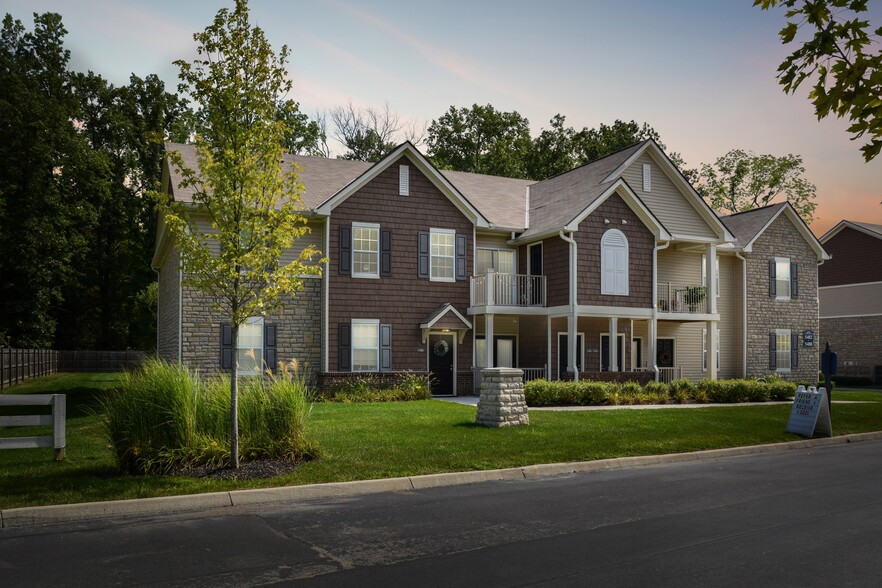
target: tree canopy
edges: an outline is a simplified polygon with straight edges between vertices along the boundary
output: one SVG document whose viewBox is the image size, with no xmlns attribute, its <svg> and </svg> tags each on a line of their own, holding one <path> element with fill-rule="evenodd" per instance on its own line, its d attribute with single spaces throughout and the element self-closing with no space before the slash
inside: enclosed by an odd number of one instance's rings
<svg viewBox="0 0 882 588">
<path fill-rule="evenodd" d="M 214 307 L 230 320 L 233 350 L 238 346 L 239 327 L 251 317 L 265 315 L 278 307 L 284 295 L 292 295 L 303 288 L 301 276 L 320 274 L 320 265 L 308 263 L 319 254 L 312 246 L 304 248 L 299 258 L 285 264 L 280 263 L 281 255 L 309 230 L 304 216 L 299 212 L 301 187 L 294 169 L 283 165 L 287 128 L 285 117 L 277 117 L 280 102 L 285 110 L 293 111 L 293 102 L 285 98 L 292 87 L 285 68 L 289 53 L 286 45 L 275 55 L 261 28 L 250 25 L 247 0 L 237 0 L 234 10 L 220 9 L 211 25 L 195 35 L 199 56 L 193 62 L 175 61 L 180 70 L 180 91 L 187 94 L 198 108 L 202 123 L 194 139 L 198 169 L 187 168 L 179 152 L 169 151 L 170 164 L 181 170 L 183 186 L 193 188 L 194 208 L 182 202 L 169 202 L 165 194 L 155 193 L 161 215 L 181 254 L 185 281 L 206 294 Z M 231 466 L 238 467 L 238 357 L 233 357 L 231 379 Z M 206 215 L 212 228 L 210 234 L 199 231 L 193 216 L 199 214 Z"/>
<path fill-rule="evenodd" d="M 866 161 L 870 161 L 882 151 L 882 48 L 879 40 L 882 35 L 882 25 L 874 29 L 865 17 L 868 10 L 868 0 L 754 0 L 754 5 L 766 11 L 778 5 L 786 8 L 787 25 L 778 33 L 783 44 L 800 43 L 796 38 L 801 29 L 810 35 L 778 67 L 778 79 L 785 92 L 794 93 L 806 79 L 812 84 L 809 96 L 819 120 L 833 114 L 840 118 L 847 117 L 851 123 L 847 131 L 853 134 L 852 140 L 864 138 L 865 142 L 861 150 Z"/>
<path fill-rule="evenodd" d="M 816 187 L 804 177 L 805 171 L 801 156 L 790 154 L 783 156 L 757 155 L 750 151 L 734 149 L 717 159 L 714 164 L 702 164 L 695 187 L 712 208 L 724 214 L 732 214 L 772 204 L 777 200 L 786 199 L 791 203 L 806 223 L 811 223 L 817 205 L 815 201 Z"/>
</svg>

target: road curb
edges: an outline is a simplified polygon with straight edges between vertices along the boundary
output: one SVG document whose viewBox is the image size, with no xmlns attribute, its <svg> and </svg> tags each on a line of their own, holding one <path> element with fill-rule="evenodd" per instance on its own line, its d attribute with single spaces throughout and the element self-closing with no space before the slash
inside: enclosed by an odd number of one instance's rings
<svg viewBox="0 0 882 588">
<path fill-rule="evenodd" d="M 165 497 L 6 509 L 0 510 L 0 528 L 15 528 L 97 520 L 100 519 L 160 515 L 228 508 L 235 506 L 252 505 L 364 495 L 384 492 L 407 491 L 494 481 L 530 479 L 691 461 L 714 460 L 747 455 L 823 447 L 871 440 L 882 439 L 882 431 L 789 442 L 660 455 L 624 457 L 580 462 L 538 464 L 513 468 L 434 474 L 416 476 L 259 489 L 254 489 Z"/>
</svg>

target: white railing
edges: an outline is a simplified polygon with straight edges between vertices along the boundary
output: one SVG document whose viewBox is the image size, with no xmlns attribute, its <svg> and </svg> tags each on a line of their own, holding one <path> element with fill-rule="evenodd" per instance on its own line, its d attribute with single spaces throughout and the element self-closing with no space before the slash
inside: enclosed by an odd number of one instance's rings
<svg viewBox="0 0 882 588">
<path fill-rule="evenodd" d="M 501 273 L 490 271 L 485 274 L 471 277 L 471 306 L 483 306 L 487 305 L 528 307 L 532 306 L 545 307 L 546 293 L 546 276 Z"/>
<path fill-rule="evenodd" d="M 704 286 L 691 284 L 683 284 L 672 282 L 659 282 L 657 294 L 657 309 L 662 313 L 706 314 L 708 306 L 706 294 L 707 290 Z"/>
<path fill-rule="evenodd" d="M 526 382 L 539 379 L 546 379 L 546 367 L 542 367 L 534 368 L 527 368 L 529 367 L 519 368 L 523 370 L 523 381 Z"/>
<path fill-rule="evenodd" d="M 681 378 L 681 366 L 674 367 L 659 367 L 659 381 L 663 383 L 669 384 L 673 380 Z"/>
<path fill-rule="evenodd" d="M 50 436 L 32 436 L 6 437 L 0 438 L 0 449 L 41 448 L 54 448 L 55 457 L 57 461 L 64 459 L 66 443 L 66 394 L 31 394 L 17 395 L 5 394 L 0 396 L 0 406 L 51 406 L 52 415 L 30 415 L 0 416 L 0 428 L 6 427 L 29 426 L 47 426 L 52 427 L 54 433 Z"/>
</svg>

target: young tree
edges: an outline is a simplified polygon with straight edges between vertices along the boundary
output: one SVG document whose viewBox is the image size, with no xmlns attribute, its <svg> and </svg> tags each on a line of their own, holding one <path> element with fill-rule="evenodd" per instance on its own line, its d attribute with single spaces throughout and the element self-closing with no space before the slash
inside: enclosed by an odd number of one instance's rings
<svg viewBox="0 0 882 588">
<path fill-rule="evenodd" d="M 807 224 L 811 222 L 817 205 L 815 201 L 816 187 L 804 177 L 805 170 L 801 156 L 789 154 L 779 157 L 772 155 L 757 155 L 749 151 L 734 149 L 716 160 L 714 164 L 703 164 L 695 187 L 712 208 L 723 213 L 731 214 L 768 205 L 781 195 L 789 201 Z"/>
<path fill-rule="evenodd" d="M 801 26 L 809 28 L 812 36 L 790 54 L 778 67 L 778 79 L 786 93 L 793 93 L 809 77 L 813 83 L 809 96 L 819 120 L 833 113 L 838 117 L 848 117 L 852 124 L 848 129 L 855 140 L 865 135 L 869 138 L 861 149 L 866 161 L 873 159 L 882 151 L 882 50 L 879 39 L 882 35 L 882 25 L 873 30 L 864 16 L 868 11 L 868 0 L 754 0 L 754 5 L 765 11 L 779 5 L 786 7 L 787 25 L 778 33 L 784 45 L 793 42 Z"/>
<path fill-rule="evenodd" d="M 170 164 L 180 169 L 184 185 L 194 190 L 192 207 L 157 196 L 158 207 L 182 255 L 185 280 L 208 296 L 216 308 L 230 319 L 233 349 L 238 347 L 239 327 L 251 316 L 267 314 L 279 305 L 283 295 L 292 295 L 303 287 L 300 276 L 320 273 L 320 266 L 307 263 L 319 253 L 312 247 L 305 248 L 300 258 L 286 265 L 279 265 L 280 255 L 309 230 L 300 209 L 300 187 L 295 171 L 282 165 L 286 130 L 284 118 L 277 117 L 279 105 L 292 87 L 284 69 L 290 52 L 285 45 L 276 56 L 261 29 L 250 24 L 247 0 L 237 0 L 233 10 L 221 9 L 210 26 L 195 35 L 199 56 L 191 63 L 180 60 L 175 62 L 180 69 L 180 90 L 187 93 L 198 107 L 202 126 L 195 138 L 198 170 L 187 168 L 179 152 L 169 151 Z M 231 466 L 238 469 L 238 363 L 234 356 L 231 375 Z M 206 214 L 212 226 L 211 235 L 199 234 L 192 215 Z"/>
</svg>

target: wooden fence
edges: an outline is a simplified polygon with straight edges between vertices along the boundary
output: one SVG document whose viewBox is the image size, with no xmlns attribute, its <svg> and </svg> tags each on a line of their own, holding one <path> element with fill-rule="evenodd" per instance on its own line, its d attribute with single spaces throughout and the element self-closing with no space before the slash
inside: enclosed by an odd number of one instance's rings
<svg viewBox="0 0 882 588">
<path fill-rule="evenodd" d="M 0 390 L 28 379 L 58 372 L 90 372 L 121 371 L 138 366 L 148 354 L 142 351 L 58 350 L 0 348 Z"/>
<path fill-rule="evenodd" d="M 0 390 L 24 380 L 57 372 L 58 370 L 59 352 L 54 350 L 0 348 Z"/>
</svg>

